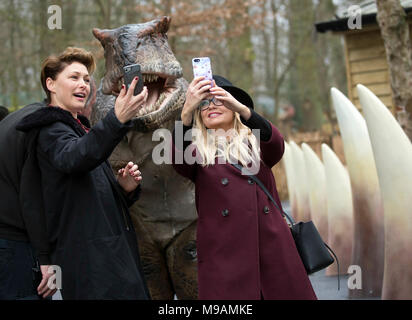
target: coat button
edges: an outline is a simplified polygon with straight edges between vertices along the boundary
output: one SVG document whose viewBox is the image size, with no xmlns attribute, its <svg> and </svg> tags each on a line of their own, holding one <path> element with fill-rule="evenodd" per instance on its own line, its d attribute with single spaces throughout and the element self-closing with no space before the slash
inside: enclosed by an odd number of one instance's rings
<svg viewBox="0 0 412 320">
<path fill-rule="evenodd" d="M 252 178 L 248 178 L 248 182 L 251 186 L 252 184 L 253 186 L 254 182 Z"/>
<path fill-rule="evenodd" d="M 222 214 L 225 218 L 226 217 L 229 215 L 229 210 L 228 209 L 224 209 L 223 211 L 222 209 Z"/>
<path fill-rule="evenodd" d="M 270 210 L 268 206 L 265 206 L 263 210 L 264 213 L 267 214 L 271 211 Z"/>
<path fill-rule="evenodd" d="M 222 178 L 221 181 L 222 185 L 226 186 L 229 182 L 230 181 L 226 178 Z"/>
</svg>

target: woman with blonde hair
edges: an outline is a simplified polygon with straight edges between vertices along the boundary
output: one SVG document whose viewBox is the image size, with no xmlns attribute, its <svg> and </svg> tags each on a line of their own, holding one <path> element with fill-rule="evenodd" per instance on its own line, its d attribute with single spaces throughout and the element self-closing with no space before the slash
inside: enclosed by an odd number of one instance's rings
<svg viewBox="0 0 412 320">
<path fill-rule="evenodd" d="M 195 183 L 195 196 L 198 215 L 197 236 L 198 277 L 199 299 L 231 300 L 236 299 L 317 299 L 298 253 L 288 226 L 282 216 L 263 191 L 251 178 L 232 165 L 237 163 L 259 178 L 271 193 L 280 208 L 281 206 L 271 168 L 281 160 L 284 150 L 284 139 L 275 126 L 255 112 L 252 99 L 245 91 L 232 85 L 227 79 L 215 75 L 213 83 L 203 77 L 195 78 L 189 86 L 181 115 L 184 137 L 192 130 L 191 141 L 173 135 L 173 165 L 176 171 Z"/>
</svg>

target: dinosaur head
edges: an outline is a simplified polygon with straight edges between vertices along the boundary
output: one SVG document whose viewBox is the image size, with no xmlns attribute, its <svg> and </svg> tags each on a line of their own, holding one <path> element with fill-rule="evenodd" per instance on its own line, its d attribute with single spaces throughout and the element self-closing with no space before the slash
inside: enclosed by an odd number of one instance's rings
<svg viewBox="0 0 412 320">
<path fill-rule="evenodd" d="M 184 97 L 187 86 L 187 82 L 182 77 L 182 68 L 168 45 L 167 34 L 171 20 L 168 16 L 145 23 L 125 25 L 116 29 L 106 30 L 93 29 L 93 34 L 103 45 L 106 64 L 106 72 L 102 82 L 102 92 L 107 95 L 118 95 L 123 81 L 123 67 L 135 63 L 140 64 L 144 82 L 149 94 L 145 105 L 136 116 L 138 125 L 144 130 L 156 128 L 164 121 L 171 118 L 182 105 L 181 101 Z"/>
</svg>

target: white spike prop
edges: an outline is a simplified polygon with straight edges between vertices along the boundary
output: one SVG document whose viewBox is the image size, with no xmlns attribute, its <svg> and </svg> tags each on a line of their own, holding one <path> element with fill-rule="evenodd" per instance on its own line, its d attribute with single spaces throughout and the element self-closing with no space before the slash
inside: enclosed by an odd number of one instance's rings
<svg viewBox="0 0 412 320">
<path fill-rule="evenodd" d="M 303 142 L 302 147 L 306 168 L 309 202 L 312 221 L 316 226 L 324 242 L 328 239 L 328 219 L 327 214 L 326 191 L 326 184 L 325 169 L 323 164 L 311 147 Z"/>
<path fill-rule="evenodd" d="M 306 172 L 306 167 L 304 161 L 303 153 L 301 149 L 297 145 L 295 142 L 291 141 L 290 143 L 293 164 L 294 172 L 293 174 L 296 193 L 297 212 L 296 217 L 297 222 L 302 221 L 310 221 L 310 207 L 309 202 L 307 181 Z"/>
<path fill-rule="evenodd" d="M 294 171 L 292 155 L 291 150 L 289 145 L 286 141 L 285 144 L 285 149 L 282 160 L 285 168 L 286 174 L 287 185 L 289 197 L 290 209 L 292 217 L 295 219 L 297 218 L 297 206 L 296 193 L 295 195 L 296 189 L 296 184 L 294 180 Z"/>
<path fill-rule="evenodd" d="M 365 120 L 354 105 L 338 90 L 332 87 L 331 92 L 332 102 L 335 109 L 343 142 L 345 157 L 351 182 L 354 213 L 354 237 L 352 263 L 360 267 L 362 272 L 362 289 L 349 290 L 350 297 L 381 297 L 383 275 L 384 253 L 383 203 L 380 192 L 377 172 L 371 144 Z"/>
<path fill-rule="evenodd" d="M 326 144 L 322 144 L 322 156 L 325 168 L 326 180 L 326 188 L 328 224 L 328 240 L 327 242 L 337 255 L 340 263 L 340 274 L 346 274 L 351 263 L 353 236 L 353 214 L 352 195 L 349 176 L 346 170 L 334 152 Z M 327 275 L 337 275 L 337 265 L 333 264 L 325 270 Z"/>
<path fill-rule="evenodd" d="M 382 299 L 412 299 L 412 197 L 411 193 L 412 173 L 412 147 L 411 142 L 388 109 L 371 91 L 362 85 L 358 85 L 357 89 L 367 125 L 374 155 L 384 206 L 385 250 L 384 275 L 382 293 Z"/>
</svg>

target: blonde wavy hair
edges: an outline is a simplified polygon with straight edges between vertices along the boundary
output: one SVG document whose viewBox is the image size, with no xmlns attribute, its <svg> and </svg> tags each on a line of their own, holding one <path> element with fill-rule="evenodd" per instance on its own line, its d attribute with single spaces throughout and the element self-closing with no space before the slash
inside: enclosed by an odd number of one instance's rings
<svg viewBox="0 0 412 320">
<path fill-rule="evenodd" d="M 198 155 L 201 157 L 201 165 L 204 166 L 214 165 L 216 157 L 224 162 L 235 163 L 240 163 L 243 167 L 254 166 L 259 166 L 260 162 L 260 148 L 259 143 L 252 130 L 243 124 L 238 113 L 234 111 L 234 128 L 223 134 L 219 134 L 219 130 L 211 130 L 206 128 L 203 122 L 200 109 L 196 109 L 194 113 L 194 119 L 192 135 L 192 143 L 196 146 Z"/>
</svg>

